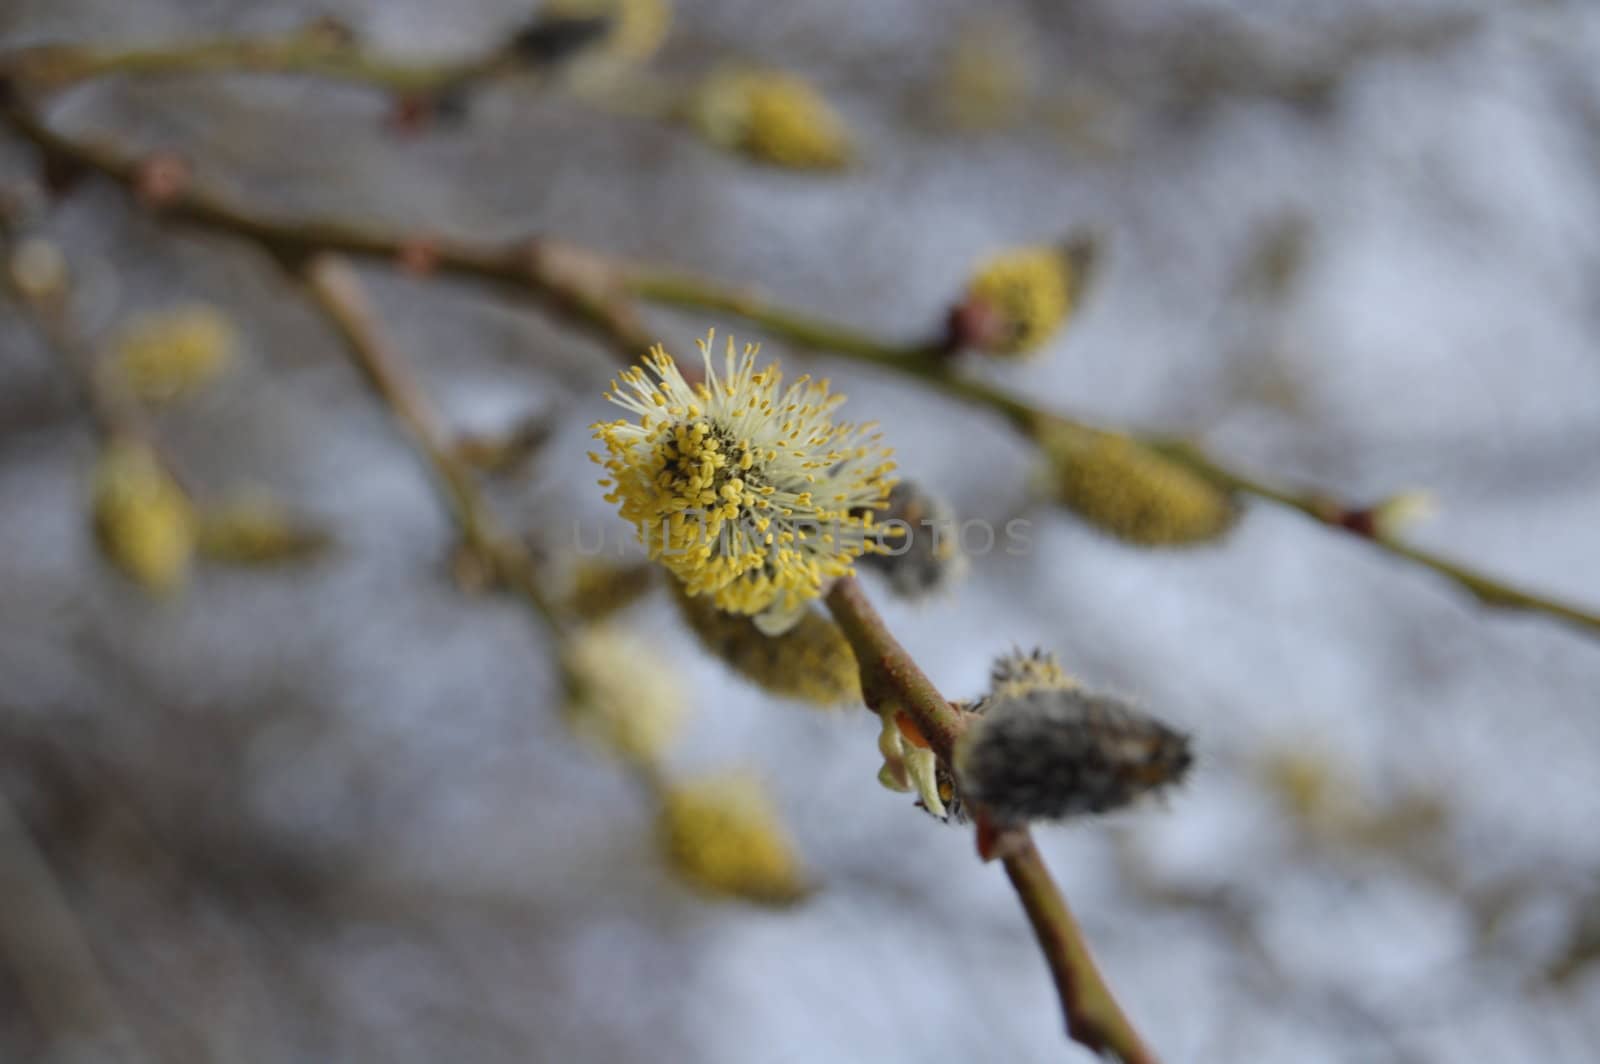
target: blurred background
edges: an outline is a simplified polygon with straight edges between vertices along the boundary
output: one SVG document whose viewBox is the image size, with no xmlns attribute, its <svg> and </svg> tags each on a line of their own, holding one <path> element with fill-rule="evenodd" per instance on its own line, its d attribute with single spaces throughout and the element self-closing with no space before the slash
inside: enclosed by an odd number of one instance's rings
<svg viewBox="0 0 1600 1064">
<path fill-rule="evenodd" d="M 568 734 L 547 630 L 512 599 L 473 590 L 428 472 L 299 287 L 250 242 L 152 217 L 112 182 L 90 176 L 31 210 L 29 227 L 72 265 L 71 324 L 90 349 L 110 350 L 140 316 L 207 304 L 233 335 L 231 365 L 192 395 L 145 410 L 157 447 L 195 497 L 271 496 L 329 545 L 273 566 L 196 565 L 181 592 L 153 595 L 106 562 L 90 514 L 98 441 L 74 381 L 13 296 L 0 311 L 0 1060 L 874 1062 L 1090 1059 L 1066 1040 L 1046 969 L 1000 869 L 975 860 L 970 831 L 942 827 L 876 782 L 875 721 L 767 695 L 704 653 L 659 590 L 617 619 L 681 672 L 693 715 L 669 762 L 682 778 L 742 765 L 762 778 L 816 892 L 784 909 L 698 895 L 664 869 L 651 801 L 613 761 Z M 60 94 L 51 125 L 137 153 L 179 151 L 203 184 L 256 211 L 497 242 L 536 232 L 750 286 L 793 308 L 903 343 L 934 335 L 983 256 L 1091 228 L 1102 252 L 1079 308 L 1032 361 L 971 358 L 962 370 L 1040 405 L 1112 426 L 1190 435 L 1262 480 L 1360 502 L 1425 488 L 1437 511 L 1408 537 L 1537 593 L 1600 607 L 1600 8 L 1575 2 L 1200 3 L 673 0 L 669 24 L 551 78 L 492 77 L 442 108 L 329 78 L 199 73 L 104 78 Z M 1108 978 L 1145 1037 L 1168 1061 L 1592 1061 L 1600 1041 L 1600 641 L 1545 615 L 1489 610 L 1441 577 L 1283 508 L 1253 502 L 1227 538 L 1183 550 L 1140 551 L 1038 501 L 1036 452 L 998 419 L 894 374 L 767 340 L 765 353 L 831 377 L 855 418 L 879 420 L 903 470 L 972 519 L 1032 521 L 1029 550 L 973 557 L 965 582 L 916 604 L 869 585 L 896 634 L 952 698 L 979 694 L 995 654 L 1043 645 L 1088 684 L 1127 695 L 1195 736 L 1197 768 L 1168 801 L 1038 834 Z M 550 438 L 531 460 L 489 481 L 498 512 L 556 570 L 572 552 L 574 524 L 628 539 L 584 457 L 615 361 L 591 335 L 487 288 L 362 266 L 379 318 L 454 431 L 492 435 L 539 417 Z M 0 45 L 136 45 L 285 33 L 328 15 L 366 48 L 412 61 L 491 54 L 541 15 L 531 0 L 246 3 L 239 0 L 9 0 L 0 11 Z M 825 98 L 852 146 L 841 169 L 780 166 L 675 116 L 674 104 L 732 61 L 788 70 Z M 646 330 L 683 356 L 709 326 L 757 339 L 752 327 L 712 314 L 646 309 Z M 0 133 L 0 185 L 33 203 L 38 154 Z"/>
</svg>

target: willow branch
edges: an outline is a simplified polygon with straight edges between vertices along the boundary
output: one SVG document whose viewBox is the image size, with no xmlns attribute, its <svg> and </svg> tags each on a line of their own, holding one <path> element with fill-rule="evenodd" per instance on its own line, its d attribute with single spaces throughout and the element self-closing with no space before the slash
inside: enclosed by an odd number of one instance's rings
<svg viewBox="0 0 1600 1064">
<path fill-rule="evenodd" d="M 137 1039 L 46 857 L 19 816 L 9 797 L 0 791 L 0 896 L 6 899 L 0 910 L 0 954 L 37 1021 L 59 1050 L 71 1044 L 87 1058 L 91 1047 L 109 1058 L 139 1061 L 150 1059 Z"/>
<path fill-rule="evenodd" d="M 469 469 L 459 460 L 445 426 L 382 330 L 358 276 L 348 263 L 332 255 L 320 255 L 309 264 L 304 274 L 312 296 L 337 329 L 351 357 L 375 393 L 408 432 L 434 478 L 467 546 L 491 567 L 494 574 L 525 600 L 541 618 L 558 627 L 561 619 L 539 585 L 533 560 L 515 539 L 501 529 Z"/>
<path fill-rule="evenodd" d="M 1127 1064 L 1154 1064 L 1156 1059 L 1122 1011 L 1095 964 L 1077 922 L 1026 829 L 1014 829 L 1002 863 L 1027 915 L 1057 987 L 1069 1037 L 1100 1054 L 1110 1053 Z M 940 759 L 948 765 L 963 725 L 959 715 L 890 632 L 853 576 L 837 580 L 827 597 L 827 605 L 851 645 L 859 665 L 864 699 L 869 707 L 880 712 L 890 707 L 906 714 Z"/>
<path fill-rule="evenodd" d="M 0 110 L 9 126 L 49 158 L 69 168 L 99 173 L 146 197 L 148 204 L 166 218 L 250 241 L 284 265 L 299 267 L 314 254 L 329 252 L 384 262 L 418 273 L 437 272 L 489 284 L 529 298 L 632 360 L 652 343 L 606 259 L 586 249 L 560 241 L 532 238 L 500 244 L 454 240 L 421 232 L 408 233 L 339 221 L 278 218 L 248 209 L 184 176 L 149 195 L 150 164 L 162 156 L 143 156 L 118 146 L 56 132 L 23 98 L 16 96 Z"/>
<path fill-rule="evenodd" d="M 421 93 L 459 89 L 480 79 L 528 64 L 535 56 L 519 57 L 504 49 L 456 61 L 407 60 L 362 48 L 339 26 L 324 21 L 297 32 L 272 37 L 216 38 L 128 47 L 100 47 L 77 45 L 42 45 L 11 54 L 7 61 L 30 85 L 47 92 L 60 90 L 89 80 L 114 75 L 242 73 L 310 76 L 364 85 L 392 92 Z"/>
<path fill-rule="evenodd" d="M 772 304 L 761 296 L 672 271 L 641 268 L 627 272 L 627 289 L 642 299 L 686 309 L 712 310 L 740 317 L 771 334 L 806 347 L 910 376 L 942 393 L 999 414 L 1018 431 L 1036 440 L 1053 424 L 1085 425 L 1074 419 L 1028 404 L 982 381 L 961 376 L 953 367 L 943 342 L 892 343 Z M 1144 434 L 1135 441 L 1223 488 L 1294 509 L 1323 524 L 1360 535 L 1385 552 L 1425 568 L 1459 585 L 1486 606 L 1540 613 L 1600 634 L 1600 613 L 1515 587 L 1460 563 L 1403 542 L 1392 533 L 1374 528 L 1358 519 L 1367 511 L 1319 495 L 1286 490 L 1231 468 L 1191 442 Z"/>
<path fill-rule="evenodd" d="M 158 205 L 170 217 L 252 241 L 282 261 L 297 263 L 318 252 L 335 252 L 487 282 L 534 302 L 603 342 L 620 361 L 630 362 L 653 343 L 638 317 L 634 299 L 685 309 L 712 310 L 742 318 L 769 333 L 799 345 L 906 375 L 941 393 L 999 414 L 1016 430 L 1035 440 L 1054 422 L 1090 427 L 1060 414 L 1034 406 L 984 382 L 960 375 L 952 366 L 944 339 L 896 344 L 776 305 L 757 294 L 668 270 L 642 267 L 563 241 L 530 239 L 500 245 L 437 238 L 339 222 L 276 219 L 234 204 L 200 186 L 187 183 Z M 1521 589 L 1465 565 L 1349 521 L 1362 510 L 1323 497 L 1285 490 L 1231 468 L 1189 442 L 1146 434 L 1135 441 L 1224 488 L 1295 509 L 1326 525 L 1358 533 L 1380 549 L 1451 580 L 1488 606 L 1544 614 L 1600 634 L 1600 612 Z M 31 109 L 15 99 L 3 111 L 10 125 L 48 155 L 139 189 L 144 160 L 123 150 L 56 133 Z"/>
</svg>

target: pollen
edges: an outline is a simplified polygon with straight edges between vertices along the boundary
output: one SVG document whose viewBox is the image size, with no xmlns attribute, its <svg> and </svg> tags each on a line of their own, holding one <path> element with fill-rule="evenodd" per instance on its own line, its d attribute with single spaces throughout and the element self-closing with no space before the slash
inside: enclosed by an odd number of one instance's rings
<svg viewBox="0 0 1600 1064">
<path fill-rule="evenodd" d="M 605 453 L 595 456 L 610 476 L 607 500 L 618 504 L 621 517 L 634 524 L 648 554 L 677 576 L 688 596 L 705 596 L 721 611 L 753 617 L 762 631 L 772 636 L 790 629 L 833 579 L 852 573 L 857 557 L 880 548 L 875 521 L 893 486 L 891 452 L 865 427 L 831 420 L 843 396 L 831 395 L 825 383 L 802 378 L 784 387 L 775 364 L 758 373 L 754 344 L 737 353 L 730 338 L 723 359 L 713 359 L 710 338 L 699 343 L 705 379 L 691 387 L 663 348 L 654 347 L 641 366 L 625 370 L 607 398 L 638 419 L 598 423 L 592 428 Z"/>
</svg>

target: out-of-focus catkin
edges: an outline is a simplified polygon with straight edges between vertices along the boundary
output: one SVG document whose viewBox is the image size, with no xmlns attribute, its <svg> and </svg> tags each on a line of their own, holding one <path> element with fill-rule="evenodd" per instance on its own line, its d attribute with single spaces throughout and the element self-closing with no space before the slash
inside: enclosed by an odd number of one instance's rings
<svg viewBox="0 0 1600 1064">
<path fill-rule="evenodd" d="M 1004 357 L 1028 356 L 1042 349 L 1074 312 L 1090 280 L 1098 255 L 1097 242 L 1089 235 L 1076 236 L 1062 244 L 1019 247 L 1000 252 L 980 262 L 969 281 L 963 301 L 951 312 L 952 345 Z"/>
<path fill-rule="evenodd" d="M 792 74 L 765 68 L 743 67 L 713 71 L 692 95 L 687 111 L 691 124 L 710 143 L 779 167 L 807 170 L 832 170 L 848 166 L 855 152 L 846 124 L 829 103 L 811 84 Z"/>
<path fill-rule="evenodd" d="M 686 716 L 686 701 L 675 670 L 649 643 L 602 625 L 581 630 L 562 645 L 561 662 L 568 692 L 563 714 L 573 733 L 626 762 L 649 767 L 659 761 L 680 732 Z"/>
<path fill-rule="evenodd" d="M 1053 498 L 1092 525 L 1126 542 L 1147 546 L 1173 546 L 1205 542 L 1220 537 L 1231 528 L 1238 512 L 1229 494 L 1188 469 L 1123 435 L 1050 420 L 1039 428 L 1039 441 L 1049 465 L 1047 487 Z"/>
<path fill-rule="evenodd" d="M 195 518 L 197 544 L 200 554 L 210 559 L 237 564 L 267 564 L 310 557 L 326 549 L 331 542 L 330 535 L 299 518 L 278 500 L 264 494 L 245 494 L 216 507 L 200 511 Z"/>
<path fill-rule="evenodd" d="M 169 593 L 177 590 L 185 583 L 196 545 L 190 502 L 149 444 L 129 437 L 114 437 L 105 443 L 94 472 L 92 509 L 95 532 L 103 554 L 128 576 L 152 592 Z"/>
<path fill-rule="evenodd" d="M 655 586 L 656 567 L 647 563 L 617 564 L 601 561 L 578 561 L 559 577 L 565 584 L 561 596 L 561 605 L 564 612 L 584 622 L 597 622 L 625 609 L 637 601 Z"/>
<path fill-rule="evenodd" d="M 878 520 L 885 532 L 896 531 L 903 534 L 885 537 L 883 550 L 862 556 L 861 565 L 884 574 L 892 591 L 900 597 L 912 600 L 924 599 L 950 589 L 965 576 L 969 568 L 969 559 L 961 549 L 960 530 L 954 509 L 946 500 L 913 480 L 902 480 L 891 490 L 887 508 Z"/>
<path fill-rule="evenodd" d="M 194 394 L 226 370 L 234 358 L 236 335 L 231 321 L 221 311 L 209 306 L 195 305 L 140 316 L 123 327 L 114 340 L 111 365 L 134 395 L 147 402 L 173 401 Z"/>
<path fill-rule="evenodd" d="M 657 824 L 659 841 L 671 868 L 687 884 L 706 894 L 776 905 L 790 904 L 802 898 L 810 889 L 793 846 L 774 805 L 758 778 L 744 773 L 729 773 L 665 786 Z"/>
<path fill-rule="evenodd" d="M 834 622 L 820 613 L 809 609 L 791 629 L 777 636 L 764 635 L 749 617 L 718 611 L 708 597 L 687 595 L 675 585 L 674 594 L 685 622 L 705 649 L 743 677 L 770 693 L 829 707 L 861 702 L 857 662 L 845 637 Z"/>
</svg>

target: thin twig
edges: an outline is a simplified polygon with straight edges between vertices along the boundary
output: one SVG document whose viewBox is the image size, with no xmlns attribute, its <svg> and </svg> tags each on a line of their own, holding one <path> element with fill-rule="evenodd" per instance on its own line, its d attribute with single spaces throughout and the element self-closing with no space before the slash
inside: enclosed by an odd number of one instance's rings
<svg viewBox="0 0 1600 1064">
<path fill-rule="evenodd" d="M 310 293 L 337 328 L 351 356 L 366 377 L 373 390 L 408 431 L 434 477 L 468 547 L 488 563 L 493 573 L 529 604 L 540 617 L 560 630 L 562 620 L 539 584 L 533 560 L 515 539 L 501 529 L 471 473 L 455 454 L 451 438 L 423 391 L 415 383 L 379 325 L 359 277 L 349 263 L 332 255 L 320 255 L 308 265 L 305 274 Z"/>
<path fill-rule="evenodd" d="M 339 221 L 281 219 L 249 210 L 198 183 L 185 178 L 171 184 L 151 206 L 166 218 L 247 239 L 287 266 L 298 267 L 314 254 L 329 252 L 382 261 L 424 273 L 433 271 L 497 285 L 533 299 L 632 360 L 651 344 L 625 291 L 613 283 L 614 271 L 605 259 L 581 247 L 556 240 L 524 239 L 501 244 L 453 240 L 421 232 L 404 233 Z M 31 107 L 16 98 L 0 109 L 10 127 L 50 158 L 72 168 L 99 173 L 137 192 L 146 186 L 150 159 L 112 145 L 57 132 Z"/>
<path fill-rule="evenodd" d="M 73 1059 L 147 1060 L 47 860 L 5 793 L 0 791 L 0 899 L 0 953 L 54 1049 Z"/>
<path fill-rule="evenodd" d="M 1128 1064 L 1154 1064 L 1156 1059 L 1128 1020 L 1098 970 L 1074 918 L 1026 828 L 1012 829 L 1003 864 L 1034 930 L 1058 990 L 1069 1036 L 1097 1053 L 1110 1053 Z M 948 765 L 962 727 L 961 718 L 890 632 L 853 576 L 837 580 L 827 597 L 827 604 L 857 656 L 865 702 L 876 711 L 892 706 L 908 716 L 937 756 Z"/>
<path fill-rule="evenodd" d="M 488 76 L 531 65 L 531 57 L 517 57 L 502 49 L 460 60 L 429 61 L 401 59 L 362 48 L 337 27 L 325 24 L 275 37 L 217 38 L 129 47 L 98 47 L 78 45 L 47 45 L 24 49 L 5 58 L 32 86 L 53 92 L 96 78 L 117 75 L 244 73 L 312 76 L 364 85 L 393 92 L 422 93 L 459 89 Z"/>
</svg>

